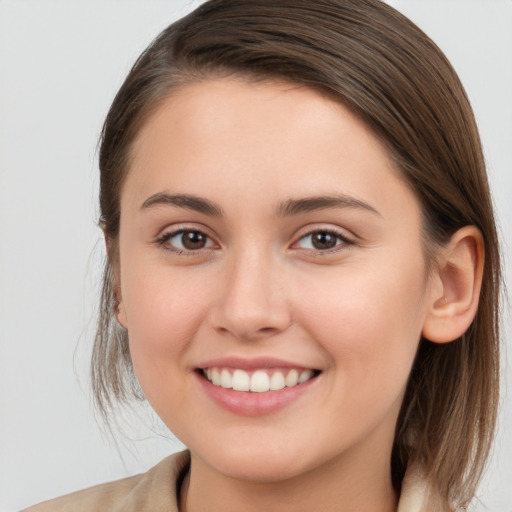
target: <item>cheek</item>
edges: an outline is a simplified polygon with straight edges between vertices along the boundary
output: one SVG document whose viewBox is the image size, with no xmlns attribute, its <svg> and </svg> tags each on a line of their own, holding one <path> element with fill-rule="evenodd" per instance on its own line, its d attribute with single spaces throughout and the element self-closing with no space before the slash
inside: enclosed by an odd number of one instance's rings
<svg viewBox="0 0 512 512">
<path fill-rule="evenodd" d="M 186 369 L 177 367 L 190 342 L 199 328 L 208 301 L 204 281 L 186 272 L 175 273 L 168 268 L 150 272 L 137 272 L 132 270 L 122 281 L 123 289 L 123 301 L 127 316 L 130 350 L 136 374 L 144 390 L 151 388 L 153 382 L 175 380 Z"/>
<path fill-rule="evenodd" d="M 390 265 L 377 266 L 373 269 L 354 267 L 341 269 L 337 275 L 323 280 L 305 280 L 303 284 L 303 296 L 308 298 L 302 309 L 302 322 L 312 336 L 330 356 L 338 379 L 350 381 L 350 388 L 368 396 L 386 392 L 396 394 L 405 386 L 412 365 L 420 338 L 425 312 L 424 297 L 425 281 L 421 267 L 403 261 L 394 268 Z"/>
</svg>

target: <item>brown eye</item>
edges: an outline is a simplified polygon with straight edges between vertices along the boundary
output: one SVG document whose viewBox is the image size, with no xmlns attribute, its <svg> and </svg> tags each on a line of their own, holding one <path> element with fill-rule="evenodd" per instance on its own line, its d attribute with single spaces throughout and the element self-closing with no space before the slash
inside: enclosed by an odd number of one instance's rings
<svg viewBox="0 0 512 512">
<path fill-rule="evenodd" d="M 298 248 L 302 249 L 320 251 L 325 251 L 346 245 L 351 245 L 353 242 L 337 232 L 317 230 L 319 231 L 314 231 L 302 237 L 297 244 Z"/>
<path fill-rule="evenodd" d="M 314 248 L 320 250 L 330 249 L 336 246 L 338 237 L 332 233 L 326 232 L 317 232 L 311 235 L 311 242 Z"/>
<path fill-rule="evenodd" d="M 182 251 L 199 251 L 208 248 L 213 247 L 214 243 L 209 236 L 200 231 L 194 230 L 180 230 L 175 232 L 169 233 L 163 236 L 158 242 L 162 245 L 177 252 Z"/>
<path fill-rule="evenodd" d="M 182 244 L 186 250 L 194 250 L 201 249 L 205 247 L 207 242 L 207 237 L 203 234 L 197 231 L 184 231 L 181 236 L 182 240 Z"/>
</svg>

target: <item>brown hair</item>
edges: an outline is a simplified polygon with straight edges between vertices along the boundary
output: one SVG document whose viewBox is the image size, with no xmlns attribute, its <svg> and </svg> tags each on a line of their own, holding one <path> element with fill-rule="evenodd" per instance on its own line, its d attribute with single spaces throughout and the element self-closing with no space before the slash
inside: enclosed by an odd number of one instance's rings
<svg viewBox="0 0 512 512">
<path fill-rule="evenodd" d="M 97 402 L 105 415 L 116 400 L 127 401 L 133 395 L 143 398 L 133 374 L 126 333 L 117 324 L 115 317 L 116 300 L 112 281 L 116 266 L 120 211 L 120 190 L 129 167 L 131 146 L 143 122 L 174 87 L 215 77 L 232 75 L 251 80 L 279 80 L 309 85 L 341 102 L 367 123 L 386 145 L 402 176 L 418 197 L 423 213 L 427 262 L 432 261 L 435 247 L 444 244 L 458 228 L 475 224 L 483 234 L 486 258 L 479 308 L 471 327 L 459 340 L 443 345 L 421 340 L 397 424 L 391 464 L 394 483 L 398 491 L 407 465 L 418 463 L 448 509 L 466 506 L 473 496 L 489 451 L 496 419 L 499 377 L 499 302 L 500 268 L 498 242 L 480 140 L 470 104 L 455 72 L 439 48 L 411 21 L 378 0 L 212 0 L 164 30 L 138 59 L 115 98 L 103 127 L 100 154 L 100 193 L 101 225 L 108 240 L 110 261 L 106 263 L 99 325 L 92 358 L 92 381 Z"/>
</svg>

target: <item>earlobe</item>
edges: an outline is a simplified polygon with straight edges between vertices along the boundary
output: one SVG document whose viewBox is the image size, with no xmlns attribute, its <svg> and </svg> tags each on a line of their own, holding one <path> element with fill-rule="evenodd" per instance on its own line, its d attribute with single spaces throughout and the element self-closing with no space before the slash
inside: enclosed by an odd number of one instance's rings
<svg viewBox="0 0 512 512">
<path fill-rule="evenodd" d="M 115 312 L 116 318 L 120 326 L 127 329 L 127 320 L 126 313 L 123 300 L 122 295 L 121 287 L 119 282 L 119 278 L 114 276 L 115 283 L 114 288 Z M 116 274 L 116 272 L 113 273 Z"/>
<path fill-rule="evenodd" d="M 122 300 L 120 300 L 117 305 L 116 310 L 116 317 L 118 322 L 123 328 L 127 329 L 126 313 L 124 307 Z"/>
<path fill-rule="evenodd" d="M 445 343 L 455 340 L 464 334 L 471 324 L 477 311 L 482 280 L 484 259 L 484 248 L 482 235 L 476 226 L 467 226 L 457 231 L 451 238 L 447 245 L 441 250 L 435 278 L 440 286 L 433 287 L 429 306 L 422 333 L 424 338 L 436 343 Z"/>
<path fill-rule="evenodd" d="M 120 326 L 126 329 L 127 325 L 126 313 L 124 307 L 119 279 L 119 269 L 117 240 L 110 237 L 103 228 L 107 258 L 109 263 L 109 278 L 114 297 L 113 297 L 115 305 L 115 316 Z"/>
</svg>

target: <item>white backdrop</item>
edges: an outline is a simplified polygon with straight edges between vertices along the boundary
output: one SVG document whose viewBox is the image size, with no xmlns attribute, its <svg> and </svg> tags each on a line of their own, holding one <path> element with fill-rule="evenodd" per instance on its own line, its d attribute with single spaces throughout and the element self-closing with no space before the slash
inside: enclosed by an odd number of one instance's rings
<svg viewBox="0 0 512 512">
<path fill-rule="evenodd" d="M 131 421 L 117 447 L 110 445 L 94 418 L 88 389 L 87 366 L 94 328 L 94 317 L 103 249 L 97 222 L 97 184 L 96 141 L 109 104 L 135 58 L 161 29 L 198 3 L 182 0 L 0 0 L 0 512 L 9 512 L 76 489 L 141 471 L 180 447 L 178 441 L 153 434 L 151 424 Z M 512 0 L 398 0 L 389 2 L 413 19 L 438 43 L 452 61 L 467 88 L 480 125 L 504 241 L 512 239 Z M 489 470 L 481 487 L 479 511 L 512 512 L 512 357 L 504 355 L 504 369 L 508 376 L 503 393 L 499 435 Z M 511 347 L 510 315 L 506 317 L 506 343 Z M 505 258 L 511 268 L 511 244 L 505 247 Z M 512 288 L 511 272 L 507 281 Z"/>
</svg>

